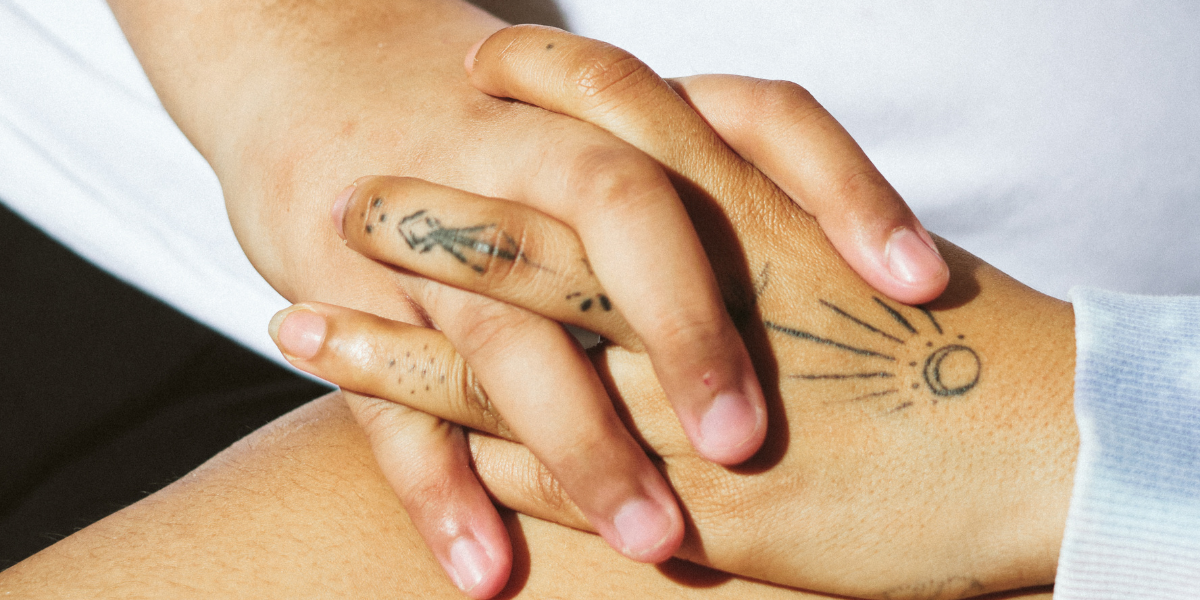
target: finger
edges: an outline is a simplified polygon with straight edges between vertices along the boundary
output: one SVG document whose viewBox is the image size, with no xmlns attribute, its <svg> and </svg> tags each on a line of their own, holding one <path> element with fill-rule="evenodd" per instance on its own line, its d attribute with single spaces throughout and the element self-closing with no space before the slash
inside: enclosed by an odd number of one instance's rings
<svg viewBox="0 0 1200 600">
<path fill-rule="evenodd" d="M 584 530 L 593 530 L 553 475 L 525 446 L 503 439 L 468 432 L 467 436 L 471 455 L 476 466 L 478 480 L 498 503 L 520 513 Z"/>
<path fill-rule="evenodd" d="M 590 267 L 585 251 L 575 232 L 561 222 L 524 205 L 500 199 L 488 198 L 413 178 L 364 177 L 338 197 L 343 237 L 351 248 L 371 258 L 399 266 L 441 282 L 524 307 L 554 320 L 570 323 L 594 331 L 626 347 L 640 348 L 640 341 L 617 311 Z"/>
<path fill-rule="evenodd" d="M 793 83 L 727 75 L 704 75 L 673 80 L 677 90 L 731 148 L 773 180 L 780 188 L 817 219 L 830 242 L 857 273 L 874 288 L 898 301 L 914 304 L 930 301 L 940 295 L 949 281 L 949 271 L 931 237 L 906 204 L 844 128 L 803 88 Z"/>
<path fill-rule="evenodd" d="M 794 84 L 718 76 L 699 78 L 690 88 L 687 79 L 676 87 L 687 97 L 699 91 L 696 108 L 728 142 L 816 216 L 839 252 L 873 287 L 904 302 L 923 302 L 939 295 L 948 281 L 949 271 L 927 232 L 850 136 L 809 94 Z M 472 83 L 489 94 L 520 99 L 600 125 L 692 179 L 718 187 L 721 181 L 702 166 L 715 164 L 726 149 L 693 110 L 683 110 L 683 101 L 666 86 L 626 75 L 637 61 L 620 50 L 555 30 L 523 26 L 502 30 L 487 40 L 472 59 Z M 620 67 L 599 71 L 593 57 L 606 51 L 621 57 L 607 61 Z M 688 145 L 673 143 L 680 138 L 699 140 Z M 746 207 L 726 206 L 737 214 Z M 544 57 L 549 50 L 558 54 L 550 60 Z M 710 160 L 695 160 L 706 153 Z"/>
<path fill-rule="evenodd" d="M 709 164 L 739 164 L 734 155 L 707 124 L 668 84 L 637 58 L 620 48 L 553 28 L 533 25 L 519 25 L 500 30 L 485 40 L 468 59 L 470 81 L 477 89 L 494 96 L 512 98 L 589 122 L 606 130 L 691 180 L 705 183 L 720 178 L 705 170 Z"/>
<path fill-rule="evenodd" d="M 699 452 L 708 459 L 727 464 L 745 461 L 760 447 L 766 431 L 765 402 L 747 351 L 727 311 L 711 267 L 688 214 L 664 171 L 652 159 L 607 135 L 592 142 L 551 144 L 535 163 L 538 170 L 527 177 L 529 198 L 567 198 L 557 206 L 544 199 L 538 207 L 571 226 L 583 241 L 592 267 L 616 306 L 641 339 L 686 433 Z M 600 98 L 616 94 L 633 99 L 620 108 L 640 109 L 643 93 L 651 102 L 659 93 L 674 94 L 650 69 L 616 50 L 592 63 L 596 67 L 584 75 Z M 524 37 L 501 33 L 484 42 L 477 57 L 481 63 L 496 60 L 495 55 L 518 56 L 521 50 L 502 50 L 507 44 L 524 44 Z M 571 38 L 562 31 L 540 28 L 547 36 L 526 51 L 537 52 Z M 653 123 L 658 129 L 675 131 L 675 121 L 667 119 Z M 530 60 L 511 67 L 544 71 Z M 695 115 L 700 127 L 717 145 L 721 142 Z M 565 55 L 574 60 L 585 60 L 570 49 Z M 475 75 L 491 70 L 476 66 Z M 691 113 L 677 96 L 674 101 Z"/>
<path fill-rule="evenodd" d="M 343 397 L 366 434 L 380 468 L 401 501 L 414 525 L 454 584 L 471 598 L 486 599 L 498 593 L 507 582 L 512 566 L 511 541 L 497 511 L 473 472 L 466 439 L 460 427 L 434 417 L 385 400 L 344 392 Z"/>
<path fill-rule="evenodd" d="M 301 369 L 362 395 L 388 399 L 413 409 L 474 429 L 510 439 L 515 437 L 468 366 L 442 332 L 379 317 L 365 312 L 315 302 L 297 305 L 278 313 L 272 320 L 270 332 L 287 359 Z"/>
<path fill-rule="evenodd" d="M 682 518 L 670 488 L 622 424 L 586 356 L 559 325 L 516 308 L 454 288 L 430 282 L 420 299 L 436 322 L 444 322 L 446 336 L 438 340 L 436 333 L 398 323 L 383 323 L 348 309 L 313 303 L 297 305 L 275 316 L 271 333 L 293 365 L 344 386 L 366 383 L 376 391 L 390 391 L 386 398 L 427 408 L 440 402 L 455 408 L 432 409 L 436 415 L 468 414 L 468 420 L 492 424 L 493 430 L 504 431 L 499 419 L 479 412 L 480 398 L 491 399 L 513 436 L 523 441 L 548 468 L 592 524 L 611 545 L 630 558 L 646 562 L 664 561 L 674 552 L 683 536 Z M 488 395 L 472 394 L 469 375 L 460 375 L 464 359 L 472 365 Z M 352 382 L 339 381 L 337 375 L 360 372 Z M 450 349 L 451 342 L 464 352 L 462 359 Z M 397 386 L 387 379 L 403 379 Z"/>
</svg>

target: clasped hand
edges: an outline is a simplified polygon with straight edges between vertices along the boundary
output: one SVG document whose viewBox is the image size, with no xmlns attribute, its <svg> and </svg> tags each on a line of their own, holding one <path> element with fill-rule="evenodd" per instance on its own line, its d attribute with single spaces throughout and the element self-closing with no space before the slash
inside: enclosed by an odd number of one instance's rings
<svg viewBox="0 0 1200 600">
<path fill-rule="evenodd" d="M 464 443 L 437 421 L 431 440 L 456 439 L 449 454 L 413 433 L 408 406 L 500 437 L 472 436 L 475 469 L 498 500 L 521 511 L 600 532 L 615 548 L 643 561 L 674 555 L 768 581 L 862 597 L 953 597 L 1048 582 L 1070 487 L 1069 381 L 1050 404 L 1031 390 L 1051 377 L 1062 387 L 1061 364 L 1043 362 L 1042 372 L 1031 372 L 1003 334 L 1013 327 L 1051 327 L 1041 345 L 1062 362 L 1070 312 L 948 245 L 959 280 L 935 305 L 913 310 L 875 292 L 828 246 L 815 222 L 766 176 L 821 215 L 832 211 L 829 190 L 861 199 L 849 212 L 911 215 L 850 139 L 810 96 L 796 86 L 729 77 L 699 77 L 667 83 L 620 50 L 553 30 L 521 27 L 494 34 L 468 62 L 472 83 L 491 95 L 521 100 L 598 125 L 664 165 L 661 177 L 604 179 L 598 219 L 582 219 L 579 205 L 504 201 L 414 179 L 375 177 L 360 180 L 334 202 L 334 221 L 349 247 L 377 261 L 435 280 L 407 277 L 404 289 L 423 306 L 440 332 L 314 302 L 278 314 L 272 331 L 293 364 L 341 385 L 370 437 L 381 467 L 408 506 L 421 532 L 459 587 L 480 598 L 496 592 L 507 576 L 506 538 L 470 467 Z M 721 323 L 738 324 L 742 335 L 682 336 L 673 317 L 665 335 L 656 315 L 705 304 L 706 293 L 721 299 Z M 693 277 L 705 285 L 681 296 L 669 277 L 638 282 L 646 257 L 672 262 L 671 248 L 709 260 Z M 723 382 L 754 390 L 754 371 L 739 363 L 747 339 L 770 409 L 755 417 L 722 399 Z M 1027 445 L 1047 445 L 1049 452 L 1011 455 L 1003 424 L 1028 411 L 1047 418 Z M 595 330 L 615 343 L 589 357 L 566 338 L 557 320 Z M 734 109 L 759 106 L 794 142 L 784 147 Z M 672 495 L 641 448 L 650 450 L 687 510 L 687 537 Z M 860 249 L 856 268 L 881 289 L 883 263 L 864 264 Z M 1004 328 L 980 317 L 998 297 L 1006 303 Z M 769 423 L 771 433 L 752 461 L 732 470 L 712 462 L 737 463 L 756 451 Z M 412 474 L 416 464 L 442 483 L 426 488 Z M 735 452 L 712 452 L 711 439 L 734 440 Z M 697 227 L 672 236 L 679 215 Z M 637 211 L 660 202 L 671 217 Z M 697 341 L 716 338 L 732 356 Z M 928 237 L 912 220 L 904 231 Z M 1028 524 L 1031 505 L 1041 514 Z"/>
</svg>

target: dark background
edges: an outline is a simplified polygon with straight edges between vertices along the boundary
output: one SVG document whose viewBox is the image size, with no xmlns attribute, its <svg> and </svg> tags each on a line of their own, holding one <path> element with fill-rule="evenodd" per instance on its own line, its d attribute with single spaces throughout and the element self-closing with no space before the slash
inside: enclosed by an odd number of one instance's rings
<svg viewBox="0 0 1200 600">
<path fill-rule="evenodd" d="M 0 569 L 6 568 L 82 527 L 133 502 L 175 480 L 251 431 L 328 390 L 281 368 L 154 299 L 96 269 L 19 218 L 0 203 Z"/>
</svg>

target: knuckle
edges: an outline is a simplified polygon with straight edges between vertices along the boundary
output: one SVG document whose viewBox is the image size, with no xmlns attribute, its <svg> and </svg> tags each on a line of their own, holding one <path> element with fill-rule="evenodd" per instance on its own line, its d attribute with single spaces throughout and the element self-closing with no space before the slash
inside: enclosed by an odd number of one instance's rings
<svg viewBox="0 0 1200 600">
<path fill-rule="evenodd" d="M 529 468 L 530 472 L 525 479 L 527 483 L 529 495 L 554 511 L 558 511 L 574 505 L 562 485 L 546 465 L 539 460 L 530 461 Z"/>
<path fill-rule="evenodd" d="M 576 67 L 574 75 L 571 79 L 582 97 L 589 100 L 593 107 L 597 107 L 617 101 L 621 98 L 629 98 L 636 97 L 638 88 L 646 84 L 658 80 L 657 75 L 643 62 L 627 52 L 611 45 L 598 43 L 594 50 L 587 51 Z"/>
<path fill-rule="evenodd" d="M 744 104 L 747 115 L 746 121 L 753 124 L 756 130 L 765 134 L 769 132 L 766 128 L 771 127 L 777 131 L 779 123 L 789 123 L 793 127 L 811 125 L 819 121 L 832 120 L 832 116 L 823 107 L 805 88 L 792 82 L 781 80 L 756 80 L 750 88 Z"/>
<path fill-rule="evenodd" d="M 454 401 L 461 403 L 458 408 L 464 413 L 474 416 L 473 422 L 481 425 L 483 429 L 506 439 L 514 439 L 514 435 L 511 429 L 504 420 L 498 408 L 492 401 L 489 395 L 465 361 L 459 356 L 451 367 L 451 380 L 456 381 L 459 393 L 453 395 Z"/>
<path fill-rule="evenodd" d="M 594 146 L 578 152 L 567 171 L 569 179 L 566 189 L 577 197 L 590 199 L 583 205 L 597 207 L 606 210 L 625 211 L 634 210 L 655 194 L 663 193 L 671 189 L 665 175 L 657 165 L 636 151 L 618 146 Z"/>
<path fill-rule="evenodd" d="M 419 471 L 409 470 L 405 475 L 411 478 L 410 482 L 404 486 L 401 500 L 407 510 L 411 512 L 428 518 L 432 515 L 444 512 L 452 506 L 452 502 L 456 494 L 458 483 L 436 470 L 429 470 Z"/>
<path fill-rule="evenodd" d="M 352 404 L 355 417 L 364 431 L 373 437 L 378 436 L 389 437 L 395 434 L 395 426 L 396 418 L 401 411 L 396 411 L 397 406 L 387 401 L 366 395 L 356 394 L 356 401 Z"/>
<path fill-rule="evenodd" d="M 655 320 L 655 325 L 647 341 L 664 350 L 687 348 L 691 349 L 696 348 L 725 347 L 717 342 L 725 338 L 725 318 L 723 314 L 717 315 L 689 314 L 671 313 Z"/>
<path fill-rule="evenodd" d="M 821 107 L 815 99 L 806 89 L 795 83 L 784 80 L 756 80 L 749 90 L 749 96 L 746 100 L 747 110 L 761 118 L 776 117 Z"/>
<path fill-rule="evenodd" d="M 878 197 L 882 194 L 893 194 L 891 185 L 881 173 L 873 168 L 863 168 L 846 174 L 841 180 L 836 196 L 841 200 L 843 205 L 854 205 L 855 201 L 865 198 L 873 198 Z"/>
<path fill-rule="evenodd" d="M 475 290 L 484 293 L 491 289 L 510 287 L 520 287 L 526 284 L 521 276 L 528 273 L 521 267 L 528 266 L 528 254 L 535 251 L 531 246 L 538 236 L 531 232 L 531 228 L 524 218 L 512 218 L 502 217 L 488 231 L 486 241 L 487 251 L 480 271 L 482 287 Z"/>
<path fill-rule="evenodd" d="M 453 341 L 457 350 L 469 360 L 475 357 L 484 357 L 514 348 L 529 329 L 529 315 L 523 311 L 502 303 L 485 298 L 473 298 L 463 304 L 462 310 L 452 317 L 456 322 L 453 326 Z"/>
</svg>

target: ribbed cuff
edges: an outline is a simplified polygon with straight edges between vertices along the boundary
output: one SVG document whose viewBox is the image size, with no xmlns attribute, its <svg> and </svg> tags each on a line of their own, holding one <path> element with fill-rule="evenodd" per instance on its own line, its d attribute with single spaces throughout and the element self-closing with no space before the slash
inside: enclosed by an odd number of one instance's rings
<svg viewBox="0 0 1200 600">
<path fill-rule="evenodd" d="M 1075 310 L 1077 350 L 1075 410 L 1080 432 L 1080 451 L 1072 498 L 1057 573 L 1055 596 L 1057 600 L 1155 599 L 1200 597 L 1200 298 L 1137 296 L 1077 288 L 1070 293 Z"/>
</svg>

